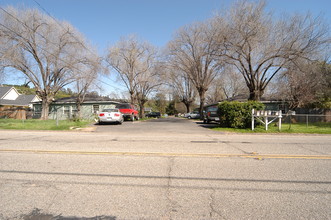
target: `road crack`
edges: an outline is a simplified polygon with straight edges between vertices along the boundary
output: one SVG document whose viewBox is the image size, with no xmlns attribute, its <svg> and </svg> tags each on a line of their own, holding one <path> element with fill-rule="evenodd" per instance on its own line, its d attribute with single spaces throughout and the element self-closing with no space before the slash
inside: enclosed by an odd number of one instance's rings
<svg viewBox="0 0 331 220">
<path fill-rule="evenodd" d="M 166 198 L 168 201 L 169 206 L 168 207 L 169 219 L 172 219 L 172 213 L 176 213 L 181 206 L 179 205 L 177 201 L 176 202 L 172 196 L 172 191 L 171 193 L 172 185 L 172 175 L 174 163 L 174 157 L 170 157 L 169 160 L 167 171 L 167 183 Z"/>
<path fill-rule="evenodd" d="M 215 207 L 216 204 L 215 197 L 216 190 L 213 188 L 211 193 L 209 197 L 209 202 L 210 200 L 209 205 L 210 210 L 209 217 L 211 218 L 216 217 L 215 214 L 222 219 L 226 219 L 224 220 L 228 219 L 224 217 Z"/>
</svg>

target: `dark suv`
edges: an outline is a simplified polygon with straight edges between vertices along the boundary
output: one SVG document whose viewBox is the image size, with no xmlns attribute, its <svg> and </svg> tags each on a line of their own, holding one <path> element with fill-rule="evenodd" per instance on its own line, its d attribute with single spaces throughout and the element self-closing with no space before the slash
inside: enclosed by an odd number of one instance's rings
<svg viewBox="0 0 331 220">
<path fill-rule="evenodd" d="M 136 108 L 133 104 L 126 103 L 116 104 L 116 108 L 119 109 L 122 114 L 124 118 L 125 119 L 129 119 L 133 121 L 135 120 L 139 120 L 139 114 Z"/>
<path fill-rule="evenodd" d="M 206 106 L 204 109 L 204 113 L 203 122 L 206 123 L 211 123 L 209 122 L 214 121 L 219 122 L 220 118 L 219 120 L 218 110 L 218 106 L 216 105 L 209 105 L 211 106 Z"/>
<path fill-rule="evenodd" d="M 146 117 L 153 118 L 151 117 L 156 118 L 160 118 L 161 117 L 161 113 L 159 112 L 151 112 L 147 114 L 146 113 Z"/>
</svg>

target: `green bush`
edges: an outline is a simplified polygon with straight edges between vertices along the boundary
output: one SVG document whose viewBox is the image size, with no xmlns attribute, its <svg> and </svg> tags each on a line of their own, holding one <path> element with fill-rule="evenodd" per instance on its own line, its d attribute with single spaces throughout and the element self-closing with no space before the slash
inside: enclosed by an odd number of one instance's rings
<svg viewBox="0 0 331 220">
<path fill-rule="evenodd" d="M 251 125 L 251 115 L 252 109 L 263 110 L 265 106 L 261 103 L 256 101 L 241 102 L 233 101 L 234 102 L 225 101 L 226 102 L 221 102 L 218 107 L 218 112 L 220 119 L 220 123 L 222 127 L 237 128 L 249 128 Z"/>
</svg>

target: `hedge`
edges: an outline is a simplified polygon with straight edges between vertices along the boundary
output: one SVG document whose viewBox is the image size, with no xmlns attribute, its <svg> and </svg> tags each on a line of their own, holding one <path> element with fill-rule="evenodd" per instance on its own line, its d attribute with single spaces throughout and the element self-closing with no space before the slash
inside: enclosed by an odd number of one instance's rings
<svg viewBox="0 0 331 220">
<path fill-rule="evenodd" d="M 265 106 L 261 103 L 256 101 L 241 102 L 233 101 L 231 102 L 227 101 L 223 101 L 225 102 L 221 102 L 218 106 L 218 114 L 220 118 L 220 124 L 222 127 L 237 128 L 247 128 L 251 127 L 251 117 L 252 109 L 263 110 Z"/>
</svg>

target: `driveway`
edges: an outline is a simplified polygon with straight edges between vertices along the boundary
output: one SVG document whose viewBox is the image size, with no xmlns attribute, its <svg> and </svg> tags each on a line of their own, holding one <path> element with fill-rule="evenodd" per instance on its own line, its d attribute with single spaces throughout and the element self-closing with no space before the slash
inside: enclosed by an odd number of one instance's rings
<svg viewBox="0 0 331 220">
<path fill-rule="evenodd" d="M 200 121 L 196 120 L 190 120 L 182 118 L 170 117 L 165 118 L 153 119 L 145 121 L 125 121 L 122 125 L 112 124 L 100 125 L 96 124 L 97 129 L 96 130 L 97 133 L 116 133 L 125 135 L 136 134 L 146 135 L 161 134 L 178 135 L 178 136 L 186 134 L 194 135 L 195 134 L 208 134 L 213 132 L 204 126 Z"/>
</svg>

